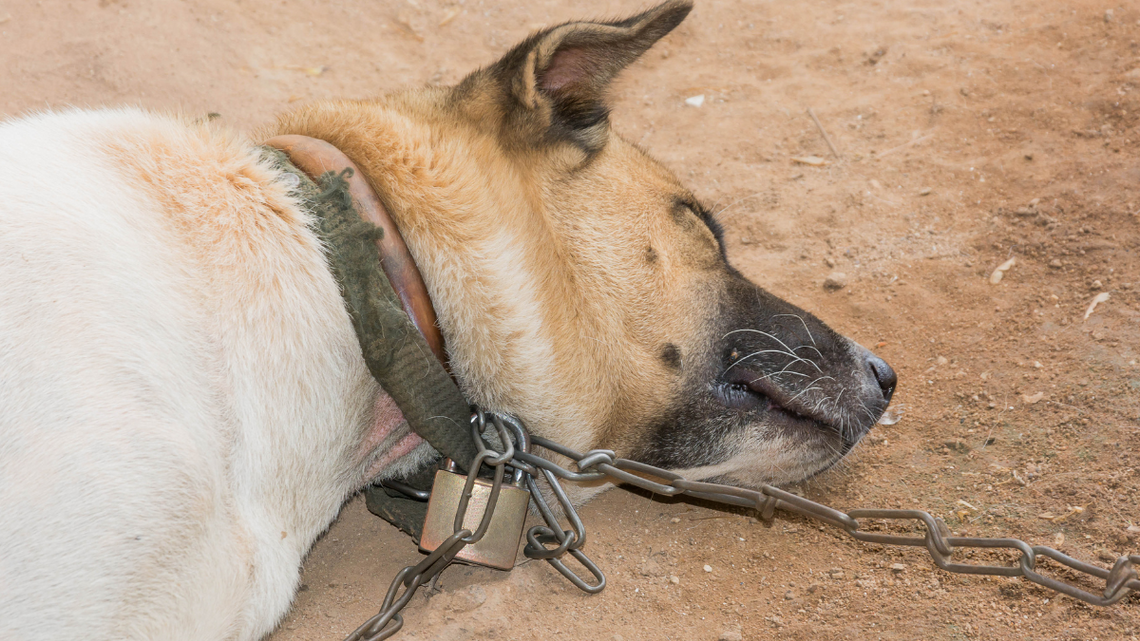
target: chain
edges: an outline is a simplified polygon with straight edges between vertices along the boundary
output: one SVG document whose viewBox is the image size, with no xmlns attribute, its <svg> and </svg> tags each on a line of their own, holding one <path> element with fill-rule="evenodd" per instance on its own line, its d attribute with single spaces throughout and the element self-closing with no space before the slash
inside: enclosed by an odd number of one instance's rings
<svg viewBox="0 0 1140 641">
<path fill-rule="evenodd" d="M 379 613 L 347 637 L 345 641 L 375 641 L 391 637 L 403 625 L 399 613 L 419 587 L 439 574 L 463 547 L 480 539 L 489 522 L 507 465 L 524 474 L 531 498 L 546 524 L 529 528 L 523 552 L 527 558 L 544 559 L 579 588 L 589 593 L 599 593 L 606 585 L 605 575 L 580 549 L 587 540 L 584 527 L 559 481 L 592 482 L 606 480 L 633 485 L 663 496 L 685 495 L 718 503 L 755 509 L 765 523 L 772 523 L 776 509 L 791 512 L 837 527 L 858 541 L 887 545 L 925 547 L 936 566 L 951 573 L 1019 577 L 1096 606 L 1111 606 L 1140 588 L 1140 555 L 1120 556 L 1110 569 L 1088 564 L 1049 547 L 1032 545 L 1014 538 L 953 537 L 943 520 L 921 510 L 883 509 L 859 509 L 843 512 L 766 484 L 755 490 L 720 484 L 688 480 L 678 474 L 640 462 L 617 457 L 611 450 L 592 450 L 584 454 L 546 439 L 528 434 L 517 418 L 476 411 L 472 419 L 475 442 L 483 448 L 468 468 L 471 472 L 455 521 L 455 533 L 417 565 L 404 568 L 393 581 Z M 486 511 L 475 533 L 460 528 L 475 474 L 482 464 L 494 469 L 494 480 Z M 1105 589 L 1100 595 L 1038 572 L 1038 558 L 1047 557 L 1075 571 L 1104 581 Z M 1006 549 L 1020 553 L 1015 566 L 981 565 L 951 562 L 956 548 Z M 905 536 L 868 531 L 862 521 L 907 521 L 921 525 L 926 530 L 923 536 Z M 571 528 L 564 531 L 536 482 L 539 477 L 546 482 Z M 575 471 L 528 451 L 531 443 L 571 460 Z M 505 451 L 500 453 L 490 448 L 480 435 L 489 421 L 494 426 Z M 592 574 L 595 582 L 589 583 L 561 562 L 568 553 Z M 517 449 L 508 434 L 512 434 L 520 445 Z"/>
<path fill-rule="evenodd" d="M 487 415 L 477 409 L 472 419 L 473 438 L 480 450 L 468 468 L 469 474 L 457 509 L 453 533 L 419 563 L 402 569 L 391 583 L 379 612 L 346 637 L 345 641 L 377 641 L 391 637 L 403 627 L 403 620 L 400 612 L 419 588 L 439 575 L 463 548 L 481 540 L 490 524 L 501 489 L 507 464 L 517 453 L 507 427 L 497 415 L 489 416 L 504 450 L 500 453 L 490 448 L 481 436 L 487 425 Z M 492 485 L 482 518 L 474 532 L 462 527 L 477 473 L 485 465 L 493 469 Z M 529 437 L 519 424 L 515 437 L 524 448 Z M 514 427 L 516 420 L 509 424 Z"/>
</svg>

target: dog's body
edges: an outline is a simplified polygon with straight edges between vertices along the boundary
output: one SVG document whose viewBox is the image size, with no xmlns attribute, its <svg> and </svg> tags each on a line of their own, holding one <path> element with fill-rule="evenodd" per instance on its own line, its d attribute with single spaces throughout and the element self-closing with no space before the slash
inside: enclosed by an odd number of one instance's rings
<svg viewBox="0 0 1140 641">
<path fill-rule="evenodd" d="M 270 631 L 289 606 L 302 557 L 348 496 L 370 481 L 422 468 L 434 453 L 415 438 L 364 365 L 354 331 L 309 214 L 256 142 L 202 124 L 130 110 L 44 114 L 0 126 L 0 638 L 256 639 Z M 689 6 L 675 1 L 621 23 L 575 23 L 539 34 L 453 89 L 420 90 L 371 102 L 319 104 L 286 117 L 259 137 L 296 132 L 330 141 L 352 157 L 386 201 L 425 277 L 462 391 L 475 403 L 521 416 L 533 430 L 580 450 L 603 447 L 698 476 L 747 483 L 792 481 L 816 473 L 840 459 L 885 410 L 895 380 L 888 367 L 811 316 L 763 292 L 727 266 L 715 224 L 666 170 L 608 130 L 602 94 L 609 79 L 683 19 Z"/>
</svg>

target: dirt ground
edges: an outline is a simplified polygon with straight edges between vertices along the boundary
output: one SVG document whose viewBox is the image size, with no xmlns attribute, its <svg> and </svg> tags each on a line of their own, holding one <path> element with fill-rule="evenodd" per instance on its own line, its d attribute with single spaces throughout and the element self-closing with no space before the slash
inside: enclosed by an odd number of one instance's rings
<svg viewBox="0 0 1140 641">
<path fill-rule="evenodd" d="M 1140 91 L 1140 6 L 1118 0 L 789 2 L 703 0 L 684 24 L 622 77 L 614 93 L 614 127 L 671 166 L 715 210 L 727 229 L 730 258 L 744 273 L 883 355 L 898 370 L 897 424 L 877 426 L 844 466 L 793 490 L 843 509 L 868 506 L 923 508 L 945 518 L 953 532 L 1018 537 L 1106 566 L 1119 554 L 1140 554 Z M 1015 579 L 957 576 L 937 570 L 921 549 L 882 549 L 785 514 L 769 529 L 744 512 L 614 490 L 582 509 L 591 537 L 586 551 L 608 572 L 609 587 L 597 597 L 579 593 L 542 562 L 525 563 L 511 573 L 455 566 L 445 572 L 436 595 L 417 594 L 407 611 L 403 639 L 925 639 L 1137 639 L 1140 634 L 1140 596 L 1100 610 Z M 365 97 L 407 85 L 455 82 L 541 25 L 576 18 L 626 15 L 644 6 L 638 1 L 347 0 L 338 2 L 251 0 L 0 1 L 0 114 L 11 116 L 46 108 L 131 104 L 203 115 L 214 111 L 235 128 L 249 128 L 304 101 L 328 97 Z M 272 640 L 339 639 L 375 611 L 394 572 L 420 558 L 412 541 L 369 514 L 356 499 L 309 556 L 296 605 Z M 830 292 L 822 283 L 835 271 L 846 274 L 846 287 Z M 807 110 L 813 110 L 841 157 L 833 155 Z M 997 285 L 989 276 L 1008 259 L 1016 259 Z M 1111 296 L 1087 315 L 1091 300 L 1102 292 Z"/>
</svg>

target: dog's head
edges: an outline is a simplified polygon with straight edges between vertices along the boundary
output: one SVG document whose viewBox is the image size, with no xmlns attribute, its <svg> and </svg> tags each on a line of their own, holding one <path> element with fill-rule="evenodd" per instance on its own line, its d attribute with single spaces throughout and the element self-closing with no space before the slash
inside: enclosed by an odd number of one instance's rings
<svg viewBox="0 0 1140 641">
<path fill-rule="evenodd" d="M 368 102 L 318 105 L 286 118 L 281 130 L 325 138 L 341 147 L 363 167 L 388 202 L 425 277 L 437 309 L 453 367 L 468 398 L 489 409 L 513 412 L 536 432 L 581 450 L 600 447 L 659 466 L 748 485 L 797 481 L 830 467 L 852 448 L 887 408 L 896 379 L 886 362 L 827 327 L 814 316 L 764 291 L 735 270 L 727 260 L 720 228 L 705 207 L 666 168 L 611 131 L 604 92 L 615 75 L 685 19 L 692 5 L 672 0 L 622 22 L 572 22 L 533 35 L 493 65 L 472 74 L 454 88 L 421 90 Z"/>
</svg>

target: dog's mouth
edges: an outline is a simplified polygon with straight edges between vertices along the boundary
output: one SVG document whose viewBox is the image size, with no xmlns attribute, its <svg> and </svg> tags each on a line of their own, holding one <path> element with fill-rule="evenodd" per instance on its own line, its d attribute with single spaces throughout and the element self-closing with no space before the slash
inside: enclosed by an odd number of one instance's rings
<svg viewBox="0 0 1140 641">
<path fill-rule="evenodd" d="M 729 407 L 738 410 L 763 412 L 778 424 L 791 429 L 810 429 L 838 431 L 826 415 L 818 409 L 810 410 L 801 399 L 805 392 L 789 393 L 771 381 L 772 377 L 745 368 L 733 367 L 725 374 L 721 383 L 721 394 Z"/>
</svg>

